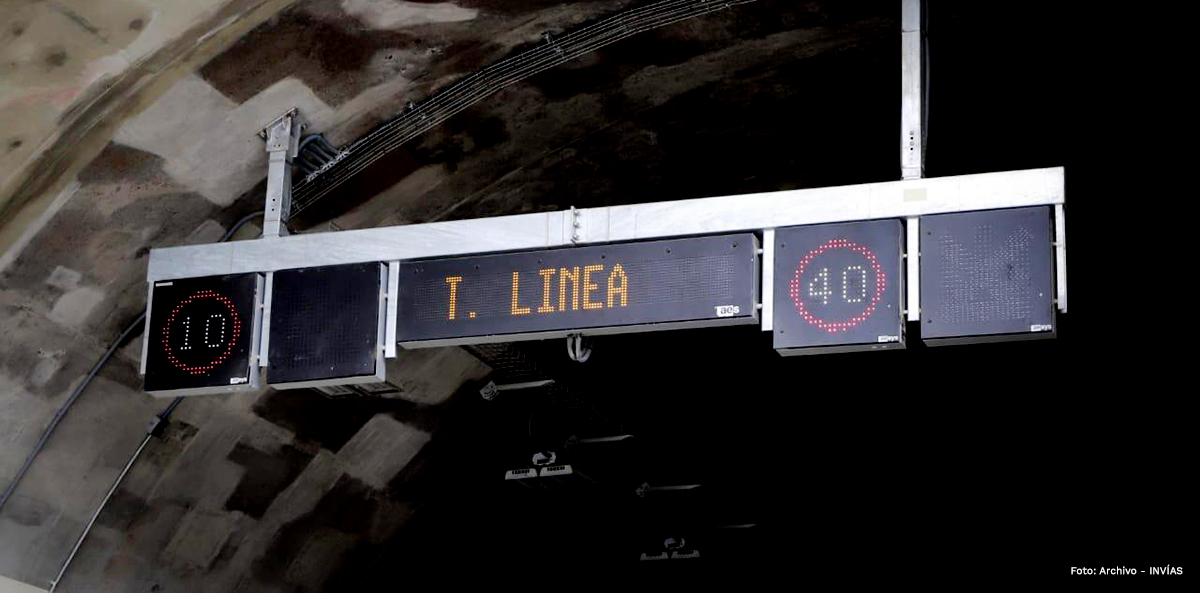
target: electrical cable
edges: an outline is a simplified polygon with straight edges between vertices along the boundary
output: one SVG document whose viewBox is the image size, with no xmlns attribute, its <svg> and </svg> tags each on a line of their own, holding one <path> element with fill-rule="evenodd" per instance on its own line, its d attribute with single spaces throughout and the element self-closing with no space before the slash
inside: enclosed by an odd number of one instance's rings
<svg viewBox="0 0 1200 593">
<path fill-rule="evenodd" d="M 635 34 L 756 0 L 665 0 L 660 2 L 624 12 L 556 39 L 550 38 L 545 45 L 496 63 L 467 77 L 352 144 L 346 150 L 363 152 L 363 158 L 358 158 L 330 177 L 328 185 L 314 189 L 310 178 L 301 182 L 294 192 L 294 215 L 390 151 L 439 124 L 471 105 L 525 78 Z M 2 509 L 57 426 L 103 365 L 109 360 L 116 349 L 145 319 L 144 311 L 121 334 L 72 393 L 43 432 L 37 444 L 0 499 Z M 590 349 L 583 350 L 581 337 L 577 337 L 574 346 L 568 341 L 568 350 L 573 360 L 584 362 L 590 355 Z M 93 521 L 148 441 L 149 435 L 131 459 L 96 512 Z M 247 222 L 263 212 L 256 212 L 238 221 L 219 242 L 226 241 Z M 90 529 L 90 522 L 52 586 L 53 590 Z M 178 405 L 181 398 L 176 398 L 158 418 L 165 420 Z M 410 131 L 400 129 L 410 121 L 419 124 Z M 442 111 L 430 118 L 430 109 Z M 477 88 L 467 88 L 472 84 L 485 82 Z M 318 172 L 309 177 L 320 179 Z M 566 49 L 570 43 L 579 46 Z"/>
<path fill-rule="evenodd" d="M 399 118 L 385 124 L 367 136 L 354 143 L 347 150 L 351 152 L 367 150 L 366 156 L 383 155 L 370 145 L 385 143 L 407 132 L 399 127 L 416 118 L 417 127 L 396 143 L 398 145 L 425 131 L 459 110 L 492 93 L 522 78 L 521 68 L 526 68 L 526 75 L 534 72 L 520 64 L 535 58 L 539 61 L 532 64 L 534 70 L 541 66 L 552 67 L 557 61 L 554 54 L 564 56 L 561 46 L 573 37 L 586 33 L 607 32 L 601 25 L 610 25 L 635 13 L 657 10 L 666 7 L 673 10 L 675 6 L 689 0 L 670 0 L 624 13 L 568 35 L 554 43 L 547 44 L 480 70 L 419 106 L 410 101 L 404 114 Z M 449 101 L 449 112 L 423 125 L 421 120 L 427 120 L 430 109 L 437 109 Z M 302 183 L 294 191 L 300 210 L 310 202 L 305 200 L 307 186 Z M 508 68 L 517 65 L 516 77 L 506 81 L 502 75 L 494 84 L 494 88 L 488 88 L 494 83 L 487 78 L 497 78 L 500 72 L 509 77 Z M 466 83 L 472 82 L 477 78 L 481 84 L 479 89 L 468 89 Z M 455 97 L 464 90 L 467 94 L 462 101 Z M 355 171 L 341 172 L 343 178 L 354 173 L 359 167 L 355 167 Z"/>
<path fill-rule="evenodd" d="M 293 163 L 306 173 L 311 173 L 317 171 L 317 167 L 307 161 L 304 157 L 304 155 L 298 155 L 293 158 Z"/>
<path fill-rule="evenodd" d="M 222 237 L 218 242 L 222 243 L 227 241 L 244 225 L 255 218 L 264 215 L 264 211 L 256 211 L 245 216 L 237 221 Z"/>
<path fill-rule="evenodd" d="M 77 541 L 70 554 L 53 581 L 51 581 L 49 592 L 53 593 L 56 589 L 67 569 L 102 510 L 134 463 L 151 439 L 153 435 L 147 434 L 133 455 L 129 460 L 86 525 L 83 533 Z M 172 402 L 172 410 L 180 398 Z"/>
<path fill-rule="evenodd" d="M 116 479 L 104 498 L 98 506 L 54 580 L 50 584 L 49 592 L 55 591 L 59 583 L 101 512 L 126 475 L 151 439 L 154 434 L 148 433 Z M 226 232 L 218 242 L 222 243 L 228 241 L 243 226 L 254 218 L 264 215 L 264 211 L 258 211 L 242 217 Z M 93 372 L 105 363 L 114 348 L 122 342 L 127 333 L 146 317 L 144 311 L 139 319 L 132 324 L 114 344 L 106 355 L 95 366 Z M 156 417 L 161 422 L 165 422 L 183 399 L 181 396 L 173 399 L 166 409 Z M 27 460 L 26 467 L 41 449 L 42 441 Z M 80 393 L 90 380 L 90 375 L 76 391 Z M 15 489 L 16 485 L 23 473 L 10 485 L 10 489 Z M 43 440 L 48 437 L 53 425 L 43 435 Z M 60 412 L 65 414 L 65 406 Z"/>
<path fill-rule="evenodd" d="M 522 66 L 523 72 L 519 71 L 508 80 L 496 81 L 490 89 L 484 84 L 481 89 L 471 89 L 467 97 L 456 104 L 452 101 L 446 112 L 423 124 L 419 120 L 417 127 L 394 144 L 399 145 L 438 124 L 476 101 L 526 77 L 587 52 L 637 33 L 723 8 L 727 8 L 731 3 L 717 4 L 702 2 L 711 8 L 684 14 L 677 12 L 655 16 L 659 21 L 635 26 L 624 25 L 620 29 L 624 34 L 597 41 L 587 40 L 588 45 L 568 51 L 562 49 L 563 41 L 557 41 L 517 57 L 526 58 L 539 52 L 546 53 L 546 48 L 550 48 L 562 59 L 542 59 L 528 67 Z M 319 190 L 319 194 L 308 200 L 304 199 L 312 185 L 301 184 L 296 191 L 299 210 L 311 204 L 312 200 L 320 197 L 330 191 L 346 177 L 360 170 L 382 156 L 386 150 L 391 150 L 395 146 L 385 146 L 383 152 L 369 146 L 365 161 L 361 159 L 351 159 L 352 163 L 362 163 L 353 165 L 346 165 L 350 170 L 334 170 L 333 183 Z M 452 97 L 456 91 L 439 94 L 419 107 L 413 105 L 406 115 L 391 123 L 403 123 L 404 118 L 426 120 L 429 116 L 426 111 L 444 101 L 444 97 Z M 385 126 L 351 146 L 350 150 L 354 151 L 381 137 L 380 131 L 386 131 L 387 123 Z M 397 132 L 383 135 L 386 142 L 392 140 L 399 134 L 404 134 L 404 129 Z M 736 3 L 743 3 L 755 0 L 744 0 Z M 492 71 L 485 74 L 492 75 Z"/>
<path fill-rule="evenodd" d="M 379 132 L 387 132 L 413 119 L 423 120 L 429 117 L 425 112 L 452 99 L 476 79 L 487 79 L 503 72 L 511 66 L 518 66 L 535 58 L 542 58 L 541 54 L 553 53 L 562 56 L 561 45 L 573 42 L 573 38 L 579 38 L 596 33 L 602 33 L 620 21 L 641 13 L 652 12 L 663 8 L 674 9 L 674 5 L 696 2 L 696 0 L 669 0 L 651 5 L 633 9 L 572 32 L 556 40 L 548 37 L 548 43 L 518 55 L 490 65 L 461 80 L 420 105 L 409 100 L 405 112 L 400 117 L 384 124 L 372 134 L 353 143 L 350 149 L 363 149 L 380 138 Z M 538 62 L 535 66 L 540 65 L 545 62 Z"/>
<path fill-rule="evenodd" d="M 292 215 L 297 214 L 350 178 L 391 151 L 486 97 L 523 79 L 600 48 L 638 33 L 755 0 L 665 0 L 660 2 L 623 12 L 577 30 L 513 57 L 495 63 L 457 82 L 419 105 L 413 104 L 399 117 L 382 125 L 343 150 L 348 156 L 324 172 L 319 171 L 304 178 L 294 187 Z"/>
<path fill-rule="evenodd" d="M 51 420 L 50 424 L 44 429 L 37 443 L 0 498 L 0 510 L 4 507 L 30 468 L 34 459 L 43 448 L 50 436 L 74 403 L 82 393 L 99 370 L 109 359 L 120 344 L 124 342 L 135 329 L 144 324 L 145 318 L 144 310 L 132 323 L 127 326 L 99 360 L 90 370 L 83 380 L 73 391 Z"/>
<path fill-rule="evenodd" d="M 144 310 L 136 319 L 127 326 L 97 362 L 56 413 L 49 424 L 43 431 L 37 443 L 0 498 L 0 509 L 1 511 L 30 468 L 34 460 L 44 447 L 50 436 L 78 398 L 88 386 L 101 367 L 109 360 L 117 348 L 140 326 L 144 326 L 146 314 Z M 264 213 L 260 211 L 243 217 L 226 232 L 219 242 L 226 242 L 245 224 L 254 218 Z M 164 419 L 179 405 L 177 397 L 160 417 Z"/>
</svg>

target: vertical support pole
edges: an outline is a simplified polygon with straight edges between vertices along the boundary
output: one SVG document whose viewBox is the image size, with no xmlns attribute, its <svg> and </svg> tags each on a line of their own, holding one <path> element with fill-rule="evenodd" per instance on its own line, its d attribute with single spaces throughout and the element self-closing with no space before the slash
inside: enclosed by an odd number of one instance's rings
<svg viewBox="0 0 1200 593">
<path fill-rule="evenodd" d="M 775 229 L 764 229 L 763 235 L 761 264 L 762 268 L 760 297 L 762 302 L 762 308 L 760 312 L 761 331 L 773 331 L 774 285 Z"/>
<path fill-rule="evenodd" d="M 921 38 L 921 0 L 903 0 L 902 29 L 902 118 L 901 159 L 903 180 L 923 177 L 922 137 Z"/>
<path fill-rule="evenodd" d="M 389 341 L 387 337 L 388 332 L 387 323 L 389 304 L 392 300 L 388 293 L 388 285 L 391 265 L 384 263 L 379 265 L 379 284 L 377 318 L 379 322 L 377 328 L 377 339 L 375 376 L 378 382 L 386 381 L 386 360 Z M 392 349 L 394 355 L 394 345 Z M 390 342 L 394 344 L 394 340 Z"/>
<path fill-rule="evenodd" d="M 268 356 L 270 343 L 269 339 L 271 330 L 270 325 L 273 294 L 273 272 L 265 272 L 264 287 L 261 306 L 262 310 L 262 318 L 260 334 L 260 347 L 258 355 L 258 362 L 260 367 L 264 367 L 268 366 Z"/>
<path fill-rule="evenodd" d="M 267 321 L 262 300 L 266 295 L 265 275 L 260 273 L 256 279 L 256 310 L 251 329 L 250 360 L 250 369 L 249 384 L 252 389 L 258 389 L 262 382 L 262 375 L 260 355 L 263 351 L 262 346 L 264 323 Z"/>
<path fill-rule="evenodd" d="M 901 157 L 902 179 L 918 179 L 923 176 L 922 113 L 922 101 L 921 0 L 902 0 L 902 78 Z M 920 232 L 919 217 L 908 217 L 906 223 L 907 321 L 920 321 Z"/>
<path fill-rule="evenodd" d="M 385 358 L 393 358 L 397 356 L 396 350 L 398 314 L 399 273 L 400 265 L 399 261 L 387 262 L 387 306 L 385 320 Z"/>
<path fill-rule="evenodd" d="M 148 349 L 151 338 L 151 316 L 154 287 L 154 282 L 148 282 L 148 290 L 144 329 L 142 338 L 143 340 L 140 366 L 139 373 L 145 376 L 147 365 Z"/>
<path fill-rule="evenodd" d="M 292 160 L 298 155 L 298 141 L 304 125 L 300 123 L 297 110 L 293 108 L 277 118 L 261 131 L 260 135 L 266 142 L 265 148 L 269 155 L 267 188 L 264 212 L 263 237 L 278 237 L 286 234 L 286 228 L 283 224 L 290 215 L 291 203 L 291 176 Z"/>
<path fill-rule="evenodd" d="M 919 217 L 908 217 L 906 221 L 906 237 L 907 241 L 906 256 L 906 264 L 907 274 L 906 281 L 907 295 L 906 304 L 908 321 L 920 321 L 920 230 Z"/>
<path fill-rule="evenodd" d="M 1056 268 L 1057 304 L 1059 311 L 1067 313 L 1067 282 L 1066 259 L 1065 218 L 1065 209 L 1063 204 L 1055 204 L 1054 209 L 1055 232 Z"/>
</svg>

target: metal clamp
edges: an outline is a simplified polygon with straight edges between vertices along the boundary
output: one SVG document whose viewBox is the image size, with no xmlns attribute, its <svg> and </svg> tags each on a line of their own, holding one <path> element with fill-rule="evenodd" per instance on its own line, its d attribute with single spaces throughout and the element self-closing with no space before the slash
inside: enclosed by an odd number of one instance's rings
<svg viewBox="0 0 1200 593">
<path fill-rule="evenodd" d="M 572 244 L 578 244 L 580 239 L 581 217 L 581 212 L 573 206 L 570 207 L 570 212 L 572 224 L 572 236 L 571 238 Z"/>
<path fill-rule="evenodd" d="M 498 385 L 490 380 L 480 391 L 481 396 L 486 400 L 493 400 L 500 392 L 507 391 L 511 391 L 544 387 L 554 383 L 553 379 L 542 380 Z"/>
<path fill-rule="evenodd" d="M 569 358 L 574 361 L 582 363 L 587 361 L 590 357 L 592 350 L 590 346 L 584 344 L 584 336 L 580 333 L 572 333 L 567 336 L 567 349 Z"/>
<path fill-rule="evenodd" d="M 570 436 L 564 443 L 564 448 L 569 450 L 581 444 L 618 442 L 633 438 L 633 435 L 627 434 L 618 435 L 602 437 L 586 438 L 580 438 L 575 435 Z"/>
<path fill-rule="evenodd" d="M 658 486 L 651 486 L 647 483 L 644 483 L 635 490 L 639 497 L 645 497 L 649 492 L 656 491 L 685 491 L 695 489 L 700 487 L 700 484 L 682 485 Z"/>
</svg>

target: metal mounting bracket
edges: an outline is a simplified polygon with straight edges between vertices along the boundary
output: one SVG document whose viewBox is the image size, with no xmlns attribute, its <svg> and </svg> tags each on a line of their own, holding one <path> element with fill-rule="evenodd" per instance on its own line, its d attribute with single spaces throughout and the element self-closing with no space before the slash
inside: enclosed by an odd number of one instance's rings
<svg viewBox="0 0 1200 593">
<path fill-rule="evenodd" d="M 298 109 L 292 108 L 275 119 L 258 133 L 264 139 L 269 157 L 267 187 L 265 202 L 263 228 L 263 238 L 287 235 L 287 230 L 283 223 L 289 217 L 291 208 L 291 178 L 292 160 L 297 156 L 300 137 L 307 125 L 301 122 Z"/>
</svg>

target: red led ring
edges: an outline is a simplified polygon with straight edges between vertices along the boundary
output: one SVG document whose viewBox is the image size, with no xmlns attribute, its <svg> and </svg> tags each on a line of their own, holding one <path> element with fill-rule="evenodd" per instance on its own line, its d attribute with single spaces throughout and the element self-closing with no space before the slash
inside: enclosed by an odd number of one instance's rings
<svg viewBox="0 0 1200 593">
<path fill-rule="evenodd" d="M 832 334 L 841 331 L 847 331 L 870 316 L 876 308 L 881 298 L 886 285 L 886 277 L 874 253 L 869 249 L 844 239 L 832 239 L 806 254 L 802 259 L 790 284 L 790 292 L 798 312 L 808 323 Z M 809 263 L 818 256 L 829 250 L 841 248 L 849 249 L 863 255 L 869 262 L 876 275 L 876 288 L 875 293 L 863 313 L 843 322 L 828 322 L 810 313 L 800 297 L 799 290 L 800 279 Z"/>
<path fill-rule="evenodd" d="M 170 361 L 180 369 L 194 375 L 206 374 L 224 362 L 232 352 L 233 346 L 239 338 L 241 322 L 233 302 L 228 298 L 209 290 L 202 290 L 189 297 L 177 305 L 170 315 L 163 329 L 162 342 Z M 186 305 L 200 298 L 212 298 L 216 299 L 227 307 L 233 322 L 232 338 L 228 341 L 225 351 L 209 364 L 205 365 L 188 365 L 179 360 L 174 354 L 169 342 L 170 330 L 173 321 L 177 313 Z"/>
</svg>

